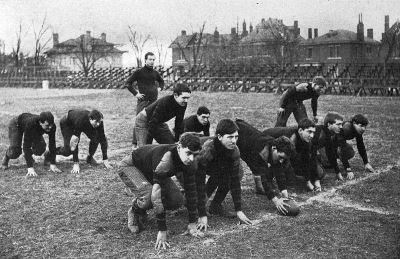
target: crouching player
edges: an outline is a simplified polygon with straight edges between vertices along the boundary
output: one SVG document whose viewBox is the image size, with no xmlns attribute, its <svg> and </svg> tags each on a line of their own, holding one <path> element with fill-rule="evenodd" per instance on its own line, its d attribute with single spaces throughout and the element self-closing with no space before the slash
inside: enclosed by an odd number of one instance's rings
<svg viewBox="0 0 400 259">
<path fill-rule="evenodd" d="M 166 210 L 175 210 L 182 206 L 185 202 L 180 190 L 171 178 L 175 175 L 183 179 L 183 184 L 189 218 L 188 233 L 194 236 L 200 236 L 204 234 L 200 230 L 207 231 L 207 220 L 205 204 L 205 175 L 198 172 L 194 159 L 201 149 L 200 141 L 198 137 L 188 133 L 183 133 L 180 138 L 178 144 L 146 145 L 134 150 L 132 154 L 123 159 L 119 164 L 118 174 L 125 184 L 129 187 L 136 197 L 133 201 L 132 206 L 128 212 L 128 227 L 132 233 L 138 233 L 144 229 L 147 216 L 146 211 L 154 207 L 158 225 L 158 234 L 155 249 L 164 249 L 170 246 L 167 241 Z"/>
<path fill-rule="evenodd" d="M 61 172 L 55 164 L 56 152 L 56 146 L 55 139 L 56 127 L 54 123 L 54 118 L 51 112 L 43 112 L 38 115 L 28 113 L 24 113 L 15 118 L 12 119 L 9 124 L 9 137 L 10 145 L 6 152 L 2 162 L 2 169 L 8 169 L 8 164 L 10 159 L 17 159 L 21 154 L 23 149 L 28 171 L 26 176 L 38 176 L 33 168 L 34 160 L 32 157 L 33 154 L 39 156 L 45 153 L 45 164 L 50 162 L 50 170 L 53 172 Z M 43 137 L 43 134 L 48 134 L 49 138 L 49 152 L 46 152 L 46 143 Z M 23 145 L 21 144 L 23 139 Z"/>
<path fill-rule="evenodd" d="M 350 121 L 343 122 L 342 130 L 338 136 L 338 155 L 344 167 L 347 174 L 347 179 L 353 179 L 354 175 L 349 164 L 349 160 L 354 157 L 355 153 L 353 148 L 347 141 L 355 138 L 358 151 L 364 163 L 365 169 L 371 172 L 375 172 L 374 168 L 369 163 L 367 154 L 363 139 L 363 135 L 369 122 L 365 116 L 361 114 L 357 114 L 352 117 Z"/>
<path fill-rule="evenodd" d="M 57 155 L 68 156 L 72 154 L 74 163 L 71 173 L 79 173 L 80 171 L 78 155 L 78 146 L 82 131 L 90 139 L 89 148 L 89 154 L 86 160 L 88 164 L 97 165 L 97 161 L 93 157 L 100 142 L 103 158 L 103 164 L 108 169 L 112 168 L 108 160 L 107 153 L 108 143 L 104 131 L 103 114 L 97 110 L 88 111 L 88 110 L 77 109 L 75 110 L 70 110 L 60 121 L 61 132 L 64 140 L 64 147 L 57 147 Z"/>
<path fill-rule="evenodd" d="M 243 175 L 243 171 L 240 166 L 240 153 L 236 144 L 238 137 L 238 127 L 235 122 L 229 119 L 222 119 L 217 125 L 215 137 L 206 141 L 203 145 L 201 152 L 198 158 L 199 171 L 204 172 L 210 176 L 207 182 L 206 188 L 207 196 L 210 197 L 214 192 L 216 190 L 214 197 L 209 206 L 209 213 L 222 216 L 233 217 L 237 216 L 242 223 L 249 224 L 253 224 L 242 211 L 241 204 L 241 184 L 240 182 Z M 230 190 L 233 201 L 236 215 L 227 213 L 222 207 L 222 203 Z"/>
<path fill-rule="evenodd" d="M 288 212 L 285 206 L 285 199 L 289 197 L 286 182 L 286 171 L 288 167 L 287 162 L 294 153 L 294 146 L 288 137 L 282 136 L 275 139 L 269 136 L 263 136 L 261 132 L 241 119 L 238 119 L 235 121 L 239 128 L 239 136 L 237 144 L 240 151 L 240 155 L 249 167 L 253 174 L 256 186 L 256 193 L 263 193 L 267 195 L 267 198 L 273 202 L 278 211 L 284 215 Z M 278 185 L 279 191 L 274 189 L 273 177 L 275 177 Z"/>
</svg>

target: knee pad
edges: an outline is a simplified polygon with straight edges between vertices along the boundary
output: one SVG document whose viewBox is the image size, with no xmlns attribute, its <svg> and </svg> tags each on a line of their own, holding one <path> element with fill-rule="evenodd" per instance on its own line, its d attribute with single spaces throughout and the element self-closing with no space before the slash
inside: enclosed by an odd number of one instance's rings
<svg viewBox="0 0 400 259">
<path fill-rule="evenodd" d="M 20 147 L 9 147 L 7 151 L 7 156 L 11 159 L 17 159 L 22 153 L 22 148 Z"/>
</svg>

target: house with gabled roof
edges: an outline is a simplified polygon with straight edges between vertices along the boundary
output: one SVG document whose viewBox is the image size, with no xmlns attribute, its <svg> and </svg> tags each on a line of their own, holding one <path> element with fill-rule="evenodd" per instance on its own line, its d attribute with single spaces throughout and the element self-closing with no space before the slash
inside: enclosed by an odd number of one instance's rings
<svg viewBox="0 0 400 259">
<path fill-rule="evenodd" d="M 83 70 L 82 64 L 85 63 L 85 66 L 90 66 L 90 68 L 103 68 L 122 67 L 122 54 L 126 51 L 122 51 L 116 48 L 116 44 L 107 42 L 105 33 L 102 33 L 99 38 L 92 37 L 90 31 L 87 31 L 86 34 L 82 34 L 77 38 L 59 42 L 59 37 L 58 33 L 53 33 L 53 47 L 45 52 L 44 52 L 47 57 L 47 64 L 51 67 L 60 70 L 78 71 Z"/>
<path fill-rule="evenodd" d="M 362 17 L 360 14 L 356 32 L 341 29 L 331 30 L 324 35 L 318 36 L 318 29 L 314 29 L 314 38 L 312 34 L 312 28 L 308 28 L 308 38 L 300 42 L 300 53 L 298 63 L 319 65 L 320 64 L 327 64 L 364 63 L 374 63 L 378 61 L 380 42 L 374 39 L 373 33 L 373 29 L 368 29 L 366 37 L 364 34 L 364 25 L 362 21 Z"/>
</svg>

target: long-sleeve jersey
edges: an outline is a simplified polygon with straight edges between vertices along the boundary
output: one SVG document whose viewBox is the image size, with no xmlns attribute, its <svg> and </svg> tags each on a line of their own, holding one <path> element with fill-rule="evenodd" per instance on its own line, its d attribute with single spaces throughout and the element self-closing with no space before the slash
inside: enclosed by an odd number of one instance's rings
<svg viewBox="0 0 400 259">
<path fill-rule="evenodd" d="M 143 68 L 137 70 L 130 76 L 126 82 L 127 89 L 135 96 L 138 92 L 145 95 L 143 100 L 147 100 L 153 102 L 157 99 L 158 95 L 158 91 L 157 87 L 155 83 L 157 81 L 159 84 L 159 86 L 162 90 L 164 86 L 164 81 L 158 72 L 152 68 L 145 65 Z M 136 81 L 138 85 L 138 90 L 134 88 L 133 83 Z"/>
<path fill-rule="evenodd" d="M 32 146 L 33 142 L 44 134 L 48 134 L 49 138 L 49 142 L 50 162 L 51 164 L 55 164 L 56 152 L 56 145 L 55 141 L 56 125 L 53 125 L 50 132 L 45 132 L 39 123 L 39 115 L 36 115 L 28 113 L 24 113 L 19 115 L 17 120 L 19 131 L 24 134 L 23 141 L 23 149 L 26 162 L 28 168 L 33 167 L 34 161 L 32 157 L 33 152 L 32 151 Z"/>
<path fill-rule="evenodd" d="M 336 173 L 340 172 L 337 161 L 337 152 L 336 152 L 338 144 L 336 136 L 336 134 L 330 132 L 328 128 L 326 126 L 322 125 L 317 125 L 315 135 L 313 141 L 314 145 L 318 149 L 325 148 L 326 155 L 331 166 L 332 166 Z"/>
<path fill-rule="evenodd" d="M 108 159 L 107 155 L 107 151 L 108 145 L 104 130 L 104 126 L 103 121 L 96 129 L 91 125 L 89 119 L 89 111 L 87 110 L 75 109 L 77 110 L 69 110 L 67 117 L 67 123 L 72 130 L 73 128 L 73 135 L 80 137 L 82 132 L 91 140 L 100 143 L 103 157 L 103 161 L 104 160 Z M 78 146 L 73 153 L 73 162 L 79 162 L 78 155 Z"/>
<path fill-rule="evenodd" d="M 210 132 L 209 131 L 210 127 L 210 123 L 209 122 L 205 125 L 201 124 L 198 119 L 196 114 L 194 114 L 184 119 L 184 132 L 196 132 L 198 133 L 203 132 L 204 136 L 210 136 Z"/>
<path fill-rule="evenodd" d="M 290 103 L 297 102 L 301 102 L 308 99 L 311 99 L 311 106 L 313 113 L 314 116 L 318 115 L 317 114 L 317 110 L 319 93 L 316 92 L 312 87 L 311 83 L 302 83 L 295 86 L 292 86 L 287 89 L 282 95 L 281 99 L 280 100 L 280 107 L 285 109 L 288 104 Z"/>
<path fill-rule="evenodd" d="M 339 145 L 344 144 L 345 140 L 350 140 L 355 138 L 358 151 L 365 165 L 366 164 L 368 163 L 368 158 L 366 150 L 364 143 L 362 134 L 357 133 L 352 122 L 348 121 L 343 123 L 343 125 L 342 129 L 340 133 L 337 137 L 338 139 Z"/>
<path fill-rule="evenodd" d="M 261 176 L 261 181 L 268 199 L 272 199 L 277 196 L 277 193 L 272 182 L 273 174 L 270 167 L 272 163 L 272 153 L 271 149 L 274 138 L 270 136 L 263 136 L 261 132 L 249 124 L 242 120 L 238 119 L 235 121 L 239 128 L 239 137 L 237 143 L 240 153 L 241 158 L 245 161 L 251 170 L 253 174 Z M 267 145 L 268 154 L 265 155 L 268 157 L 268 161 L 265 161 L 261 158 L 260 153 Z M 276 172 L 274 172 L 278 174 L 275 176 L 279 182 L 283 184 L 281 187 L 284 189 L 286 188 L 285 183 L 286 185 L 286 180 L 279 180 L 284 176 Z"/>
<path fill-rule="evenodd" d="M 209 173 L 213 177 L 217 177 L 219 185 L 225 185 L 229 186 L 235 209 L 235 211 L 241 211 L 241 187 L 239 171 L 240 161 L 240 153 L 238 148 L 236 147 L 232 150 L 226 149 L 218 139 L 216 136 L 212 139 L 208 140 L 204 143 L 201 151 L 197 158 L 198 160 L 199 171 Z"/>
<path fill-rule="evenodd" d="M 186 201 L 186 206 L 188 210 L 189 218 L 189 223 L 195 223 L 198 217 L 206 216 L 205 202 L 206 198 L 205 189 L 205 174 L 197 170 L 196 162 L 189 166 L 184 165 L 181 161 L 178 154 L 176 144 L 163 144 L 161 145 L 147 145 L 139 148 L 132 152 L 132 159 L 134 166 L 140 170 L 151 184 L 159 184 L 161 187 L 162 200 L 164 201 L 164 196 L 165 188 L 164 183 L 166 179 L 180 173 L 183 178 Z M 166 228 L 165 210 L 157 215 L 158 227 L 160 231 L 166 231 L 167 227 Z"/>
<path fill-rule="evenodd" d="M 175 117 L 175 128 L 174 126 L 175 134 L 175 140 L 178 141 L 180 136 L 183 132 L 184 128 L 183 124 L 183 120 L 186 108 L 186 106 L 180 106 L 176 101 L 173 95 L 169 95 L 161 98 L 156 101 L 145 108 L 148 120 L 148 128 L 149 132 L 153 135 L 157 135 L 157 126 L 162 123 L 166 122 Z"/>
</svg>

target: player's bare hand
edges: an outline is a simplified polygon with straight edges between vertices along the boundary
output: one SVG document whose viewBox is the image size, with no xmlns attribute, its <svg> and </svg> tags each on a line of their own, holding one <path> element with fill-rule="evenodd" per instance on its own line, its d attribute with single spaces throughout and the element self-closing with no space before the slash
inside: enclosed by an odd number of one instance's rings
<svg viewBox="0 0 400 259">
<path fill-rule="evenodd" d="M 339 173 L 341 172 L 337 173 L 336 177 L 337 181 L 343 181 L 344 179 L 341 173 Z"/>
<path fill-rule="evenodd" d="M 71 171 L 71 173 L 75 174 L 79 174 L 80 172 L 80 168 L 78 163 L 74 163 L 73 168 Z"/>
<path fill-rule="evenodd" d="M 373 173 L 376 173 L 375 169 L 368 163 L 366 164 L 365 165 L 365 169 Z"/>
<path fill-rule="evenodd" d="M 204 217 L 199 217 L 197 224 L 197 230 L 204 231 L 206 232 L 208 227 L 208 221 L 207 216 L 202 216 Z"/>
<path fill-rule="evenodd" d="M 170 246 L 167 241 L 167 232 L 165 231 L 159 231 L 157 235 L 157 241 L 156 239 L 155 249 L 157 250 L 164 249 L 164 250 L 170 247 Z"/>
<path fill-rule="evenodd" d="M 54 164 L 50 164 L 50 171 L 54 173 L 60 173 L 63 171 L 61 170 Z"/>
<path fill-rule="evenodd" d="M 141 100 L 146 96 L 144 94 L 138 93 L 137 93 L 135 97 L 139 100 Z"/>
<path fill-rule="evenodd" d="M 248 225 L 252 225 L 252 221 L 248 219 L 246 215 L 241 211 L 237 211 L 237 217 L 239 218 L 240 222 L 245 224 Z"/>
<path fill-rule="evenodd" d="M 276 197 L 275 196 L 272 200 L 275 205 L 275 206 L 279 212 L 283 214 L 284 216 L 288 212 L 284 205 L 288 205 L 285 202 L 286 199 L 284 198 L 280 198 L 280 199 Z"/>
<path fill-rule="evenodd" d="M 28 173 L 27 171 L 26 177 L 37 177 L 37 173 L 35 172 L 34 168 L 28 168 Z"/>
</svg>

